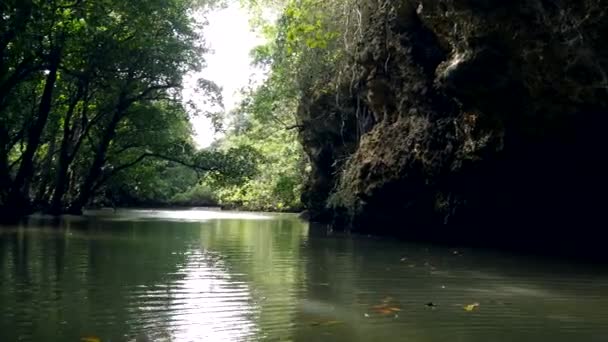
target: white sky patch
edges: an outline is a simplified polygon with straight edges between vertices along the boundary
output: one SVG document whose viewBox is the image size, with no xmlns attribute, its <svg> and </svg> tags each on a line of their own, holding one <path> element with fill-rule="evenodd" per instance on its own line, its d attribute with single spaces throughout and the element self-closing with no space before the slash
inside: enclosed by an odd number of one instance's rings
<svg viewBox="0 0 608 342">
<path fill-rule="evenodd" d="M 191 100 L 200 108 L 204 110 L 205 106 L 194 92 L 198 78 L 205 78 L 213 81 L 223 88 L 223 95 L 226 113 L 232 110 L 242 101 L 240 90 L 252 81 L 258 83 L 263 79 L 263 73 L 251 65 L 250 51 L 255 47 L 264 44 L 266 40 L 251 30 L 249 22 L 250 16 L 248 10 L 242 7 L 235 1 L 226 8 L 214 11 L 206 15 L 210 25 L 205 27 L 203 34 L 208 46 L 211 50 L 209 54 L 204 55 L 207 66 L 202 72 L 190 75 L 185 80 L 183 96 L 185 101 Z M 191 119 L 195 133 L 195 141 L 200 149 L 210 146 L 217 137 L 214 132 L 210 120 L 202 116 L 198 116 Z"/>
</svg>

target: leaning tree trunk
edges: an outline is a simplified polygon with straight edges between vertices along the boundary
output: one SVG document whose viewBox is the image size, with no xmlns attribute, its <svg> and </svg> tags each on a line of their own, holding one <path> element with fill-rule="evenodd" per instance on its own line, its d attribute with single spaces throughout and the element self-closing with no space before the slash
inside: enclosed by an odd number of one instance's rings
<svg viewBox="0 0 608 342">
<path fill-rule="evenodd" d="M 29 183 L 33 174 L 34 168 L 34 156 L 41 142 L 41 137 L 51 109 L 54 89 L 57 79 L 58 69 L 61 58 L 61 54 L 59 50 L 55 50 L 51 55 L 49 71 L 47 76 L 43 93 L 40 103 L 38 113 L 34 123 L 28 133 L 26 149 L 22 156 L 20 167 L 12 185 L 9 197 L 10 205 L 15 210 L 15 214 L 20 216 L 29 212 Z"/>
<path fill-rule="evenodd" d="M 59 157 L 54 191 L 52 197 L 49 210 L 50 214 L 57 215 L 61 214 L 63 210 L 63 198 L 67 190 L 69 184 L 68 179 L 69 181 L 68 173 L 70 164 L 72 159 L 68 150 L 69 148 L 69 137 L 64 131 L 64 136 L 61 147 Z"/>
<path fill-rule="evenodd" d="M 8 154 L 8 133 L 4 127 L 0 127 L 0 207 L 4 206 L 6 203 L 11 181 L 9 173 Z"/>
<path fill-rule="evenodd" d="M 107 154 L 111 141 L 114 139 L 118 125 L 123 117 L 126 107 L 121 105 L 117 109 L 104 132 L 88 174 L 76 199 L 73 201 L 68 209 L 68 213 L 73 214 L 81 214 L 84 207 L 90 200 L 93 196 L 95 192 L 96 184 L 102 174 L 102 169 L 106 161 Z"/>
<path fill-rule="evenodd" d="M 64 119 L 63 135 L 60 149 L 59 156 L 55 178 L 55 186 L 50 203 L 49 214 L 58 215 L 63 212 L 63 198 L 68 189 L 69 181 L 68 173 L 70 164 L 71 164 L 77 151 L 78 147 L 74 147 L 71 152 L 73 142 L 72 142 L 74 130 L 71 126 L 72 119 L 76 107 L 82 95 L 80 88 L 79 92 L 70 104 L 70 105 Z"/>
<path fill-rule="evenodd" d="M 35 201 L 41 203 L 48 203 L 49 195 L 49 187 L 53 187 L 48 184 L 51 183 L 52 179 L 51 171 L 53 166 L 54 152 L 56 148 L 57 142 L 56 134 L 58 129 L 58 125 L 54 122 L 51 129 L 49 127 L 51 139 L 48 147 L 48 151 L 43 161 L 39 176 L 40 180 L 37 193 L 35 197 Z"/>
</svg>

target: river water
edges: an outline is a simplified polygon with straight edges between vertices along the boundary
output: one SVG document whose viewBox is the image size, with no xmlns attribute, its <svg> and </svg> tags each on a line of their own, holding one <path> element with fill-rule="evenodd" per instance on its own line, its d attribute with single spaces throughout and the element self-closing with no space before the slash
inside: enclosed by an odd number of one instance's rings
<svg viewBox="0 0 608 342">
<path fill-rule="evenodd" d="M 0 228 L 0 341 L 88 342 L 145 341 L 445 341 L 451 342 L 528 341 L 608 341 L 608 268 L 485 250 L 413 244 L 368 237 L 341 236 L 307 224 L 292 215 L 257 214 L 194 210 L 178 211 L 91 211 L 83 218 L 65 218 L 55 227 L 47 218 L 32 219 L 25 226 Z"/>
</svg>

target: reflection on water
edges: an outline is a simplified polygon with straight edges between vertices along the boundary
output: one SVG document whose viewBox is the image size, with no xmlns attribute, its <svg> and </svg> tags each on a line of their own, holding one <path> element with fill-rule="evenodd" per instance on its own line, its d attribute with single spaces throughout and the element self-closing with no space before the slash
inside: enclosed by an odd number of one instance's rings
<svg viewBox="0 0 608 342">
<path fill-rule="evenodd" d="M 0 341 L 80 341 L 82 337 L 95 336 L 104 341 L 218 341 L 371 341 L 381 339 L 397 341 L 608 341 L 608 273 L 606 268 L 514 256 L 487 251 L 424 246 L 379 239 L 328 236 L 325 231 L 317 231 L 290 215 L 274 215 L 193 210 L 183 211 L 147 211 L 90 212 L 85 218 L 66 218 L 54 229 L 46 218 L 32 219 L 28 226 L 0 229 Z"/>
<path fill-rule="evenodd" d="M 236 341 L 243 340 L 254 334 L 255 324 L 251 319 L 252 309 L 250 305 L 251 297 L 246 283 L 232 280 L 230 275 L 223 267 L 220 260 L 203 252 L 195 252 L 187 256 L 186 264 L 175 273 L 184 278 L 169 285 L 141 286 L 140 291 L 132 291 L 133 301 L 136 305 L 131 313 L 134 318 L 133 325 L 137 325 L 138 321 L 145 322 L 139 330 L 150 338 L 161 338 L 163 333 L 170 332 L 169 336 L 181 341 L 199 340 Z M 164 317 L 164 313 L 168 313 L 168 317 Z"/>
<path fill-rule="evenodd" d="M 188 221 L 199 222 L 212 220 L 231 219 L 254 220 L 267 220 L 276 218 L 271 215 L 261 213 L 243 212 L 229 212 L 218 210 L 159 210 L 149 209 L 147 210 L 103 210 L 89 211 L 85 213 L 85 217 L 99 218 L 103 217 L 107 220 L 116 221 L 128 221 L 132 222 L 139 221 L 159 220 L 172 221 Z"/>
</svg>

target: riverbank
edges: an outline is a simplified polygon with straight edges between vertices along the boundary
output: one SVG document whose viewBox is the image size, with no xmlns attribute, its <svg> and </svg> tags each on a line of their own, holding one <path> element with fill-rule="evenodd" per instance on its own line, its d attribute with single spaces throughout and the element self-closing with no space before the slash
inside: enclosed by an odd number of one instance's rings
<svg viewBox="0 0 608 342">
<path fill-rule="evenodd" d="M 134 203 L 127 205 L 114 206 L 110 205 L 102 206 L 94 206 L 86 208 L 88 209 L 138 209 L 143 210 L 147 209 L 152 210 L 156 209 L 169 210 L 186 210 L 190 209 L 195 210 L 201 209 L 210 210 L 218 210 L 236 212 L 242 211 L 249 212 L 276 213 L 291 213 L 296 214 L 305 213 L 306 211 L 301 208 L 282 208 L 284 209 L 255 206 L 247 206 L 234 203 L 202 202 L 174 203 L 168 203 L 164 202 L 160 203 L 153 203 L 147 202 L 145 203 Z M 308 219 L 308 216 L 303 215 L 303 218 Z"/>
</svg>

